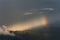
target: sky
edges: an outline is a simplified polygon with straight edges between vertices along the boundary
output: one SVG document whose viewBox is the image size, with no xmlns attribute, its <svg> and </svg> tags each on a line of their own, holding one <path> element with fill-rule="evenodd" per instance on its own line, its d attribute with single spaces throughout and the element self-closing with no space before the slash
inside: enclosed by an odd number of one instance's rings
<svg viewBox="0 0 60 40">
<path fill-rule="evenodd" d="M 49 20 L 53 20 L 53 18 L 55 18 L 54 13 L 56 14 L 58 14 L 56 15 L 57 16 L 57 15 L 60 15 L 59 13 L 60 13 L 59 10 L 60 10 L 60 6 L 59 3 L 60 3 L 60 0 L 0 0 L 0 25 L 7 25 L 7 24 L 11 24 L 15 22 L 20 22 L 21 20 L 25 20 L 25 18 L 27 19 L 31 17 L 32 18 L 34 16 L 35 17 L 37 16 L 35 13 L 34 15 L 28 17 L 26 16 L 26 17 L 24 16 L 24 13 L 28 12 L 29 10 L 32 10 L 32 9 L 53 8 L 55 9 L 53 13 L 48 13 L 49 15 L 46 15 L 49 16 L 50 15 L 50 17 L 49 17 L 50 19 Z M 51 16 L 53 16 L 51 17 Z M 52 17 L 54 17 L 52 18 Z M 25 17 L 25 18 L 24 17 Z"/>
</svg>

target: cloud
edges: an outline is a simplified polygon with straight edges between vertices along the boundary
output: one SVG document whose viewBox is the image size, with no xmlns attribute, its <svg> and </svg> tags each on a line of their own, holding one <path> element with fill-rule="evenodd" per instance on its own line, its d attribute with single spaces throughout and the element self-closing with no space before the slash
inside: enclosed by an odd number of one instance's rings
<svg viewBox="0 0 60 40">
<path fill-rule="evenodd" d="M 39 10 L 48 10 L 53 11 L 55 9 L 51 8 L 44 8 Z"/>
<path fill-rule="evenodd" d="M 31 15 L 33 13 L 30 12 L 26 12 L 28 13 L 24 13 L 24 15 Z"/>
<path fill-rule="evenodd" d="M 0 26 L 0 35 L 6 35 L 15 36 L 15 34 L 14 33 L 10 33 L 7 29 L 7 28 L 4 24 L 1 28 Z"/>
</svg>

